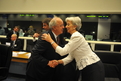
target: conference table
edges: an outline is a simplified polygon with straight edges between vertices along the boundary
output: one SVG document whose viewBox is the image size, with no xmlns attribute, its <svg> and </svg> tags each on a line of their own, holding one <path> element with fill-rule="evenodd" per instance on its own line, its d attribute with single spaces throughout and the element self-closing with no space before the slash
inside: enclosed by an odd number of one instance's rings
<svg viewBox="0 0 121 81">
<path fill-rule="evenodd" d="M 29 58 L 31 54 L 30 52 L 18 51 L 13 51 L 12 54 L 12 61 L 15 62 L 27 63 Z"/>
<path fill-rule="evenodd" d="M 18 51 L 13 51 L 12 54 L 12 58 L 10 67 L 9 72 L 10 73 L 24 75 L 26 75 L 26 69 L 28 60 L 31 55 L 31 53 L 30 52 Z"/>
</svg>

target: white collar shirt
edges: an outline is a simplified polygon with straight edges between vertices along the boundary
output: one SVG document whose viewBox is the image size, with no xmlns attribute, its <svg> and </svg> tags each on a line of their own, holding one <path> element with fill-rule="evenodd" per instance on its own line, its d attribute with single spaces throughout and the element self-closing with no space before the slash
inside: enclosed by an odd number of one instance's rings
<svg viewBox="0 0 121 81">
<path fill-rule="evenodd" d="M 52 32 L 56 40 L 57 42 L 57 35 L 53 32 Z"/>
</svg>

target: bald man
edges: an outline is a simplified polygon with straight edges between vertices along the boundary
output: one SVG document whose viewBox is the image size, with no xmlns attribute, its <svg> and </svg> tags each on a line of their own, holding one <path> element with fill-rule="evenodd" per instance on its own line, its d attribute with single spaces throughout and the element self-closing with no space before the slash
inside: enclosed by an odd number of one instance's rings
<svg viewBox="0 0 121 81">
<path fill-rule="evenodd" d="M 36 43 L 31 52 L 31 56 L 27 65 L 26 80 L 27 81 L 60 81 L 60 80 L 62 76 L 61 74 L 62 70 L 61 72 L 62 68 L 60 67 L 64 67 L 62 65 L 58 66 L 59 67 L 51 68 L 49 65 L 53 62 L 50 60 L 56 59 L 60 59 L 63 57 L 61 56 L 55 52 L 55 51 L 49 43 L 43 40 L 39 39 L 38 39 L 37 43 Z M 63 33 L 63 28 L 64 28 L 62 19 L 61 19 L 57 17 L 55 18 L 54 18 L 50 21 L 49 25 L 50 29 L 51 30 L 46 32 L 49 33 L 52 37 L 55 42 L 57 42 L 57 41 L 56 37 Z M 60 45 L 62 45 L 65 43 L 61 40 L 63 40 L 63 38 L 59 39 L 62 41 L 58 44 Z"/>
<path fill-rule="evenodd" d="M 17 35 L 16 34 L 12 34 L 11 37 L 11 46 L 13 49 L 13 51 L 20 51 L 21 49 L 21 42 L 18 38 L 17 40 Z"/>
</svg>

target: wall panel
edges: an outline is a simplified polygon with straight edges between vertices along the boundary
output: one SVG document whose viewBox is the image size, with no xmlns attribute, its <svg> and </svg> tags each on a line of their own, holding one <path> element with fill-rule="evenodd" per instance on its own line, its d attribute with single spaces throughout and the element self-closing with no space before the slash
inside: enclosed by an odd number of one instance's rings
<svg viewBox="0 0 121 81">
<path fill-rule="evenodd" d="M 119 13 L 120 15 L 121 11 L 121 0 L 0 0 L 0 13 L 116 13 L 114 14 Z"/>
</svg>

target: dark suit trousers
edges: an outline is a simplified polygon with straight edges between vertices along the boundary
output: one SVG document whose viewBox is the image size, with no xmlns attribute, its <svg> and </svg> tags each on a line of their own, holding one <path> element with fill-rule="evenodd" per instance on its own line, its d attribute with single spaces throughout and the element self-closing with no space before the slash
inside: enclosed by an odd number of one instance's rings
<svg viewBox="0 0 121 81">
<path fill-rule="evenodd" d="M 105 77 L 104 72 L 104 67 L 101 61 L 98 62 L 93 64 L 86 67 L 82 70 L 80 71 L 81 73 L 82 79 L 81 77 L 82 80 L 80 81 L 104 81 L 104 75 Z"/>
<path fill-rule="evenodd" d="M 50 69 L 48 68 L 49 66 L 44 68 L 43 70 L 40 66 L 39 68 L 36 68 L 36 64 L 33 61 L 28 62 L 28 64 L 27 64 L 27 68 L 26 68 L 27 70 L 26 70 L 26 81 L 50 81 L 52 78 L 55 71 L 55 69 Z M 41 71 L 39 71 L 40 69 Z M 41 74 L 40 72 L 42 72 Z M 32 66 L 34 66 L 32 67 Z M 33 67 L 34 67 L 34 68 Z"/>
<path fill-rule="evenodd" d="M 68 64 L 64 66 L 64 70 L 62 76 L 61 81 L 78 81 L 79 75 L 80 75 L 80 71 L 78 69 L 77 71 L 76 64 L 75 60 L 74 60 Z"/>
</svg>

